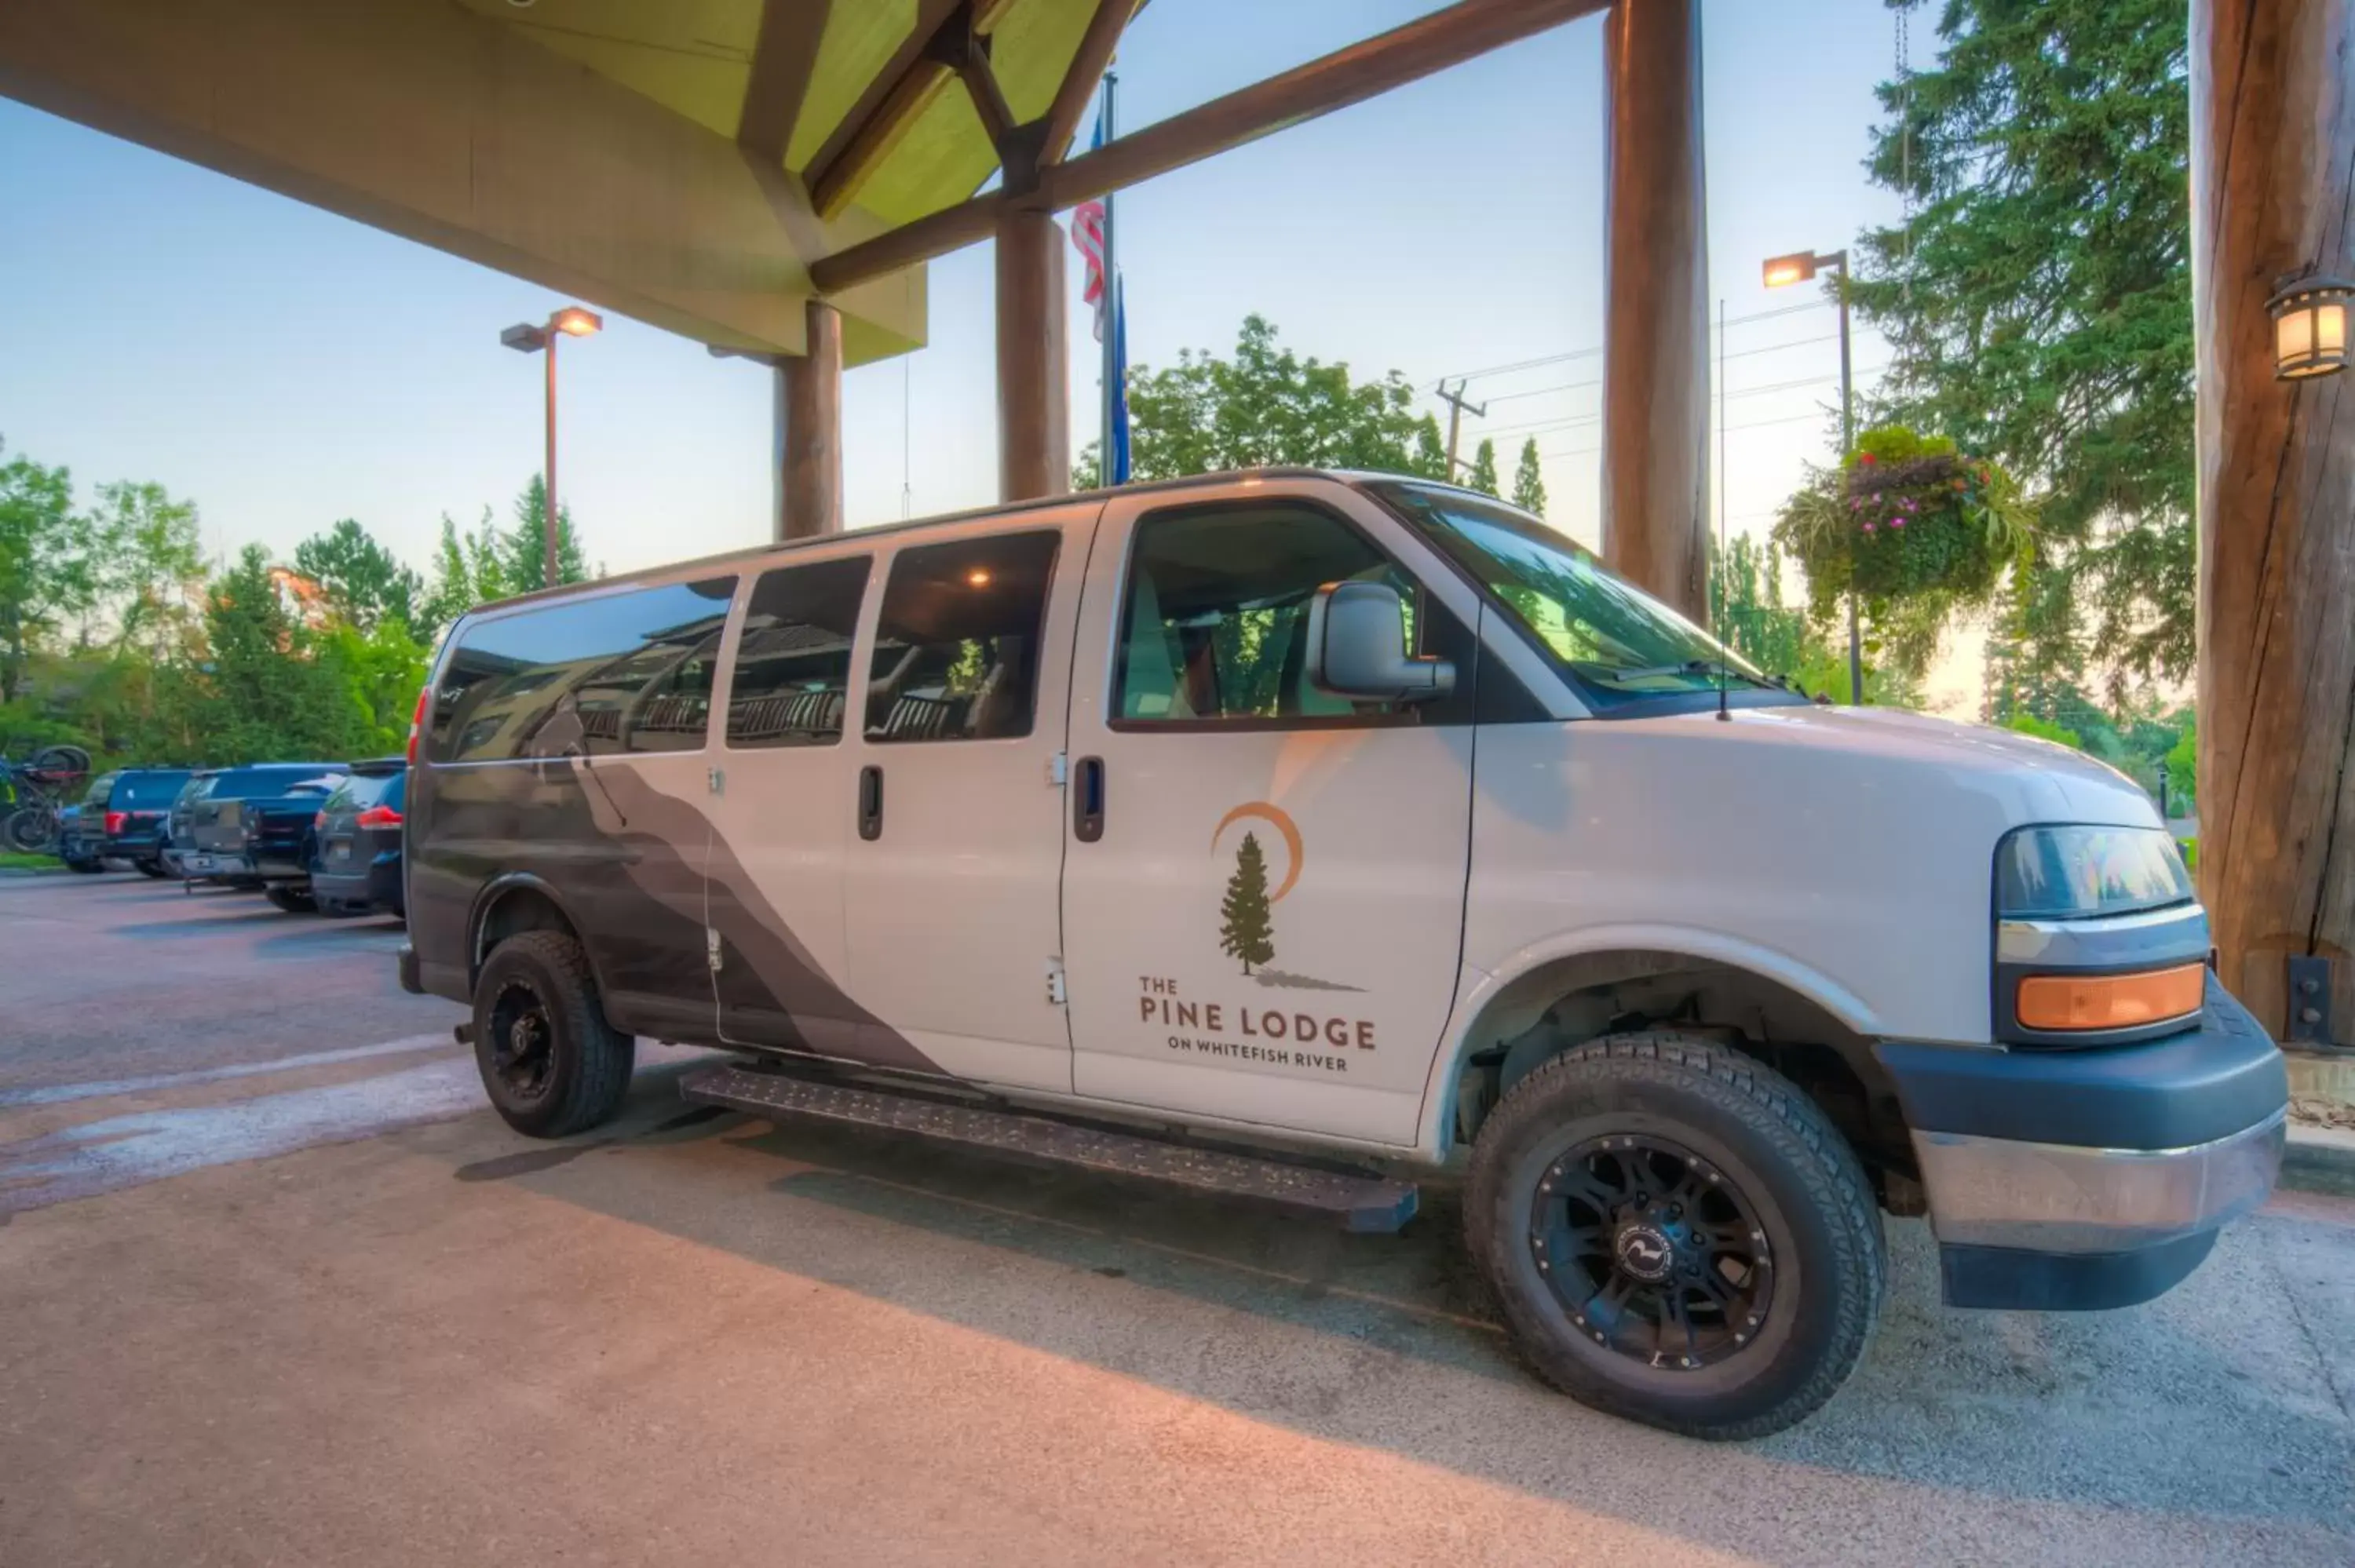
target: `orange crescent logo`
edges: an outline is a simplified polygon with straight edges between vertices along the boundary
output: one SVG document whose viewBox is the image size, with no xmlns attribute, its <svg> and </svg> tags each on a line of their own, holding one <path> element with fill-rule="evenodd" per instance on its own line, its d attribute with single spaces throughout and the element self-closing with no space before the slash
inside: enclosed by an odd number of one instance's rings
<svg viewBox="0 0 2355 1568">
<path fill-rule="evenodd" d="M 1292 818 L 1279 807 L 1265 801 L 1254 801 L 1237 806 L 1225 814 L 1213 831 L 1211 847 L 1215 850 L 1219 838 L 1230 825 L 1246 818 L 1258 818 L 1271 824 L 1284 840 L 1287 853 L 1287 866 L 1283 879 L 1269 896 L 1271 904 L 1282 900 L 1296 883 L 1302 871 L 1305 856 L 1302 836 Z"/>
</svg>

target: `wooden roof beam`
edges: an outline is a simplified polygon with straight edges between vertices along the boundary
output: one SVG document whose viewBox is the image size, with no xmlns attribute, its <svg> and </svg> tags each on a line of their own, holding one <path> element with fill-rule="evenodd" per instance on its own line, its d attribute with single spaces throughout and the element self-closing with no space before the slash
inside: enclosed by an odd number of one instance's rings
<svg viewBox="0 0 2355 1568">
<path fill-rule="evenodd" d="M 1108 69 L 1124 28 L 1141 5 L 1141 0 L 1100 0 L 1045 118 L 1039 157 L 1041 164 L 1061 163 L 1065 157 L 1097 83 Z"/>
<path fill-rule="evenodd" d="M 960 37 L 967 31 L 965 0 L 921 0 L 914 27 L 809 163 L 805 175 L 813 207 L 825 219 L 837 217 L 946 82 L 951 69 L 936 56 L 936 42 L 944 29 L 954 27 Z"/>
<path fill-rule="evenodd" d="M 832 293 L 991 237 L 1002 208 L 1012 207 L 1060 210 L 1185 166 L 1265 135 L 1372 97 L 1520 39 L 1606 8 L 1611 0 L 1459 0 L 1458 4 L 1127 135 L 1096 152 L 1041 167 L 1034 189 L 1008 189 L 973 198 L 816 260 L 810 272 L 818 289 Z"/>
<path fill-rule="evenodd" d="M 829 13 L 831 0 L 764 0 L 737 135 L 738 143 L 773 162 L 782 163 L 808 88 Z"/>
</svg>

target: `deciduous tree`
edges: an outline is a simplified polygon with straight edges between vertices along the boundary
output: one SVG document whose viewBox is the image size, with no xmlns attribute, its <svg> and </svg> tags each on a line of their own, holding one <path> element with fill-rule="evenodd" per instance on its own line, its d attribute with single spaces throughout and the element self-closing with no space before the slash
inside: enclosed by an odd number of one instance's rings
<svg viewBox="0 0 2355 1568">
<path fill-rule="evenodd" d="M 85 612 L 95 600 L 95 577 L 89 525 L 73 507 L 69 472 L 63 467 L 49 468 L 20 454 L 0 464 L 0 705 L 15 700 L 22 690 L 34 655 L 59 633 L 67 621 Z"/>
<path fill-rule="evenodd" d="M 1277 344 L 1277 331 L 1255 313 L 1243 322 L 1231 359 L 1203 351 L 1181 351 L 1178 366 L 1156 371 L 1138 366 L 1128 377 L 1134 477 L 1143 481 L 1284 463 L 1348 468 L 1444 477 L 1445 461 L 1434 418 L 1414 413 L 1412 389 L 1396 371 L 1377 380 L 1352 381 L 1348 365 L 1304 359 Z M 1092 483 L 1096 467 L 1092 448 L 1080 465 L 1081 475 Z"/>
</svg>

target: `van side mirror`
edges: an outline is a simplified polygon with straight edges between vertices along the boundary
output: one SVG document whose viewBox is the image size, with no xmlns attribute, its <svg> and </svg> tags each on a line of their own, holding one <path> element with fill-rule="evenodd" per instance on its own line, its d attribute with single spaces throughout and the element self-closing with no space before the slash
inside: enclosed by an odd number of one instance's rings
<svg viewBox="0 0 2355 1568">
<path fill-rule="evenodd" d="M 1455 673 L 1452 662 L 1435 657 L 1412 657 L 1405 653 L 1407 624 L 1404 602 L 1396 589 L 1383 583 L 1353 580 L 1324 585 L 1312 600 L 1307 628 L 1306 675 L 1315 687 L 1332 694 L 1361 702 L 1420 702 L 1447 694 L 1454 688 Z"/>
</svg>

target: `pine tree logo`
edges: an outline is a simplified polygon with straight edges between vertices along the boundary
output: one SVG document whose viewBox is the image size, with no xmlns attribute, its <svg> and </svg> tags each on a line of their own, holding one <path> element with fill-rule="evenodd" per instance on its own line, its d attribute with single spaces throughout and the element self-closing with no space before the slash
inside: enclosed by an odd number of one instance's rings
<svg viewBox="0 0 2355 1568">
<path fill-rule="evenodd" d="M 1269 963 L 1274 956 L 1266 862 L 1255 834 L 1246 832 L 1237 851 L 1235 869 L 1229 881 L 1221 906 L 1221 949 L 1241 961 L 1244 974 L 1252 974 L 1254 965 Z"/>
</svg>

